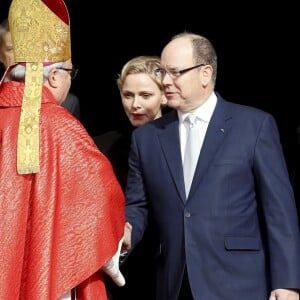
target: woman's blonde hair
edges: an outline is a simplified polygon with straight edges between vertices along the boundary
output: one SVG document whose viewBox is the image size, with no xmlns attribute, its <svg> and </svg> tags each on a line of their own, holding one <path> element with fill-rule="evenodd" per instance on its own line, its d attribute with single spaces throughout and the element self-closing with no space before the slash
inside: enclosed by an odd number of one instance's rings
<svg viewBox="0 0 300 300">
<path fill-rule="evenodd" d="M 117 85 L 120 91 L 121 91 L 125 80 L 128 75 L 133 74 L 137 74 L 141 73 L 148 74 L 157 85 L 161 91 L 163 91 L 162 80 L 161 75 L 157 71 L 160 67 L 160 58 L 157 56 L 138 56 L 128 61 L 123 67 L 120 74 L 118 76 L 117 81 Z"/>
</svg>

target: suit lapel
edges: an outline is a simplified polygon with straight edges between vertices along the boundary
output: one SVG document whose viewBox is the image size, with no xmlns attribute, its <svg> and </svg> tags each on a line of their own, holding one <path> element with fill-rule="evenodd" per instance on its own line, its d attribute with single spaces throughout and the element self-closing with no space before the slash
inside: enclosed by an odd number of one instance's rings
<svg viewBox="0 0 300 300">
<path fill-rule="evenodd" d="M 158 138 L 159 138 L 163 153 L 175 185 L 178 192 L 183 201 L 185 201 L 185 194 L 183 172 L 180 146 L 178 122 L 179 123 L 176 110 L 169 114 L 168 118 L 166 118 L 161 130 L 158 133 Z"/>
<path fill-rule="evenodd" d="M 228 115 L 228 111 L 226 108 L 226 102 L 225 102 L 219 98 L 216 107 L 209 124 L 203 144 L 198 161 L 194 177 L 189 196 L 192 196 L 195 191 L 200 183 L 207 170 L 220 147 L 230 130 L 230 122 L 228 121 L 232 118 Z"/>
</svg>

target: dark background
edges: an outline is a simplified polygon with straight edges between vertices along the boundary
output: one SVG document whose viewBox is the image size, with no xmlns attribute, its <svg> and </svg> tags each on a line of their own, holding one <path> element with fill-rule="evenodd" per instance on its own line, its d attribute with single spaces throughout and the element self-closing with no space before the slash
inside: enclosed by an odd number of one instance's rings
<svg viewBox="0 0 300 300">
<path fill-rule="evenodd" d="M 73 64 L 79 68 L 78 77 L 73 81 L 71 90 L 80 97 L 82 116 L 82 122 L 92 136 L 120 126 L 126 119 L 116 85 L 117 74 L 125 62 L 136 55 L 159 55 L 163 47 L 174 34 L 186 30 L 205 35 L 213 42 L 218 55 L 218 75 L 216 89 L 227 100 L 260 108 L 273 114 L 277 121 L 286 158 L 289 166 L 293 165 L 296 146 L 296 128 L 300 119 L 298 111 L 298 94 L 299 40 L 299 18 L 295 4 L 285 2 L 270 5 L 244 1 L 240 4 L 210 2 L 205 4 L 195 1 L 173 2 L 164 2 L 144 1 L 139 4 L 110 2 L 105 4 L 111 9 L 100 8 L 103 2 L 76 0 L 65 0 L 71 18 L 72 52 Z M 10 0 L 0 0 L 0 20 L 7 16 Z"/>
</svg>

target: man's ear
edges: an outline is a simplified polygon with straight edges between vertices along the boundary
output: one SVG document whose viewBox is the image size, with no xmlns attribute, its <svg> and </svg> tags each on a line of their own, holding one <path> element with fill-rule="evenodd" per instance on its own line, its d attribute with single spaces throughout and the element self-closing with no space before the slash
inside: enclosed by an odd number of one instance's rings
<svg viewBox="0 0 300 300">
<path fill-rule="evenodd" d="M 206 65 L 202 67 L 202 70 L 200 70 L 200 75 L 202 80 L 202 84 L 205 86 L 210 82 L 212 77 L 213 71 L 212 67 L 210 65 Z"/>
<path fill-rule="evenodd" d="M 53 69 L 49 72 L 48 81 L 50 86 L 53 87 L 57 87 L 58 85 L 58 71 L 57 69 Z"/>
</svg>

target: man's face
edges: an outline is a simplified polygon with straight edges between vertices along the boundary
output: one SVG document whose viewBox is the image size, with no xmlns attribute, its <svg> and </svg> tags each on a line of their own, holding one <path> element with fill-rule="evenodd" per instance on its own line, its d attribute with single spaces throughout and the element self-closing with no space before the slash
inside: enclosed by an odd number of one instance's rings
<svg viewBox="0 0 300 300">
<path fill-rule="evenodd" d="M 11 38 L 11 34 L 10 32 L 6 32 L 3 36 L 3 43 L 1 47 L 0 48 L 0 61 L 4 66 L 5 69 L 9 66 L 14 63 L 14 59 L 13 48 Z"/>
</svg>

